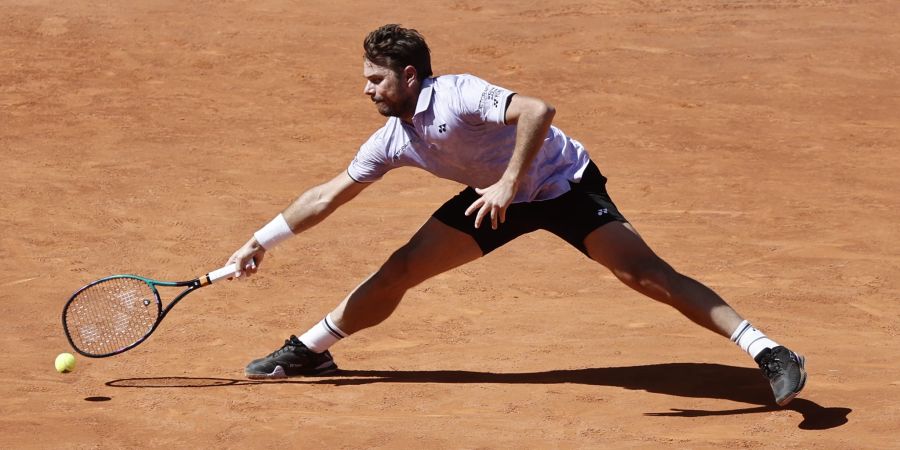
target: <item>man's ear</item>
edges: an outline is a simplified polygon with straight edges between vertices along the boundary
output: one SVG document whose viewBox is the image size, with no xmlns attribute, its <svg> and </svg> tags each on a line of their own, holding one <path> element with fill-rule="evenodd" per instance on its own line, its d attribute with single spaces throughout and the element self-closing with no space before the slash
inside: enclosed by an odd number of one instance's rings
<svg viewBox="0 0 900 450">
<path fill-rule="evenodd" d="M 414 83 L 419 82 L 417 70 L 413 66 L 409 65 L 404 68 L 402 73 L 403 77 L 403 81 L 409 86 L 412 87 Z"/>
</svg>

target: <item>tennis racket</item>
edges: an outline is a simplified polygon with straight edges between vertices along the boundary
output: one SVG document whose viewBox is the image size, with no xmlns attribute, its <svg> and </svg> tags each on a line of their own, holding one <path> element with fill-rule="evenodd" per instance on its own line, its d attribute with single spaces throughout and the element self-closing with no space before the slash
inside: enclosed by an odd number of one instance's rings
<svg viewBox="0 0 900 450">
<path fill-rule="evenodd" d="M 134 275 L 113 275 L 95 281 L 77 290 L 65 304 L 62 315 L 63 328 L 70 345 L 81 355 L 97 358 L 117 355 L 133 348 L 145 341 L 156 329 L 171 309 L 188 294 L 200 288 L 235 275 L 237 271 L 237 264 L 232 264 L 189 281 L 171 282 L 161 281 Z M 186 287 L 164 308 L 157 287 Z"/>
</svg>

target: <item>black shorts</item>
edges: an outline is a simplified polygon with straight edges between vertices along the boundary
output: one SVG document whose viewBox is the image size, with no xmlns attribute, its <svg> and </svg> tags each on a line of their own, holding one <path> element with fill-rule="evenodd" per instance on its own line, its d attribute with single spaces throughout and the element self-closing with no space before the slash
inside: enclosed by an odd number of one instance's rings
<svg viewBox="0 0 900 450">
<path fill-rule="evenodd" d="M 594 230 L 612 221 L 627 222 L 606 192 L 606 179 L 594 163 L 590 162 L 579 183 L 571 183 L 571 190 L 555 199 L 511 204 L 506 212 L 506 221 L 498 226 L 497 230 L 492 229 L 489 216 L 484 219 L 480 228 L 474 228 L 475 214 L 465 216 L 466 209 L 480 197 L 472 187 L 468 187 L 440 207 L 432 216 L 438 220 L 473 237 L 485 255 L 520 236 L 540 229 L 546 230 L 560 237 L 588 256 L 584 243 L 585 237 Z"/>
</svg>

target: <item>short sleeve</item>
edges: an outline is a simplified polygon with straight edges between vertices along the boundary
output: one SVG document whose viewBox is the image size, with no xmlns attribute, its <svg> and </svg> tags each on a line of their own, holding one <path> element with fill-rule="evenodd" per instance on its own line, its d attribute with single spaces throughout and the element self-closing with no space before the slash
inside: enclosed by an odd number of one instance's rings
<svg viewBox="0 0 900 450">
<path fill-rule="evenodd" d="M 386 128 L 382 128 L 371 136 L 360 148 L 357 154 L 350 164 L 347 170 L 349 176 L 354 180 L 358 182 L 368 183 L 376 181 L 382 178 L 387 172 L 393 168 L 389 155 L 388 142 L 385 138 Z"/>
<path fill-rule="evenodd" d="M 463 110 L 471 117 L 477 117 L 481 122 L 505 125 L 505 116 L 508 100 L 515 92 L 489 83 L 482 79 L 471 75 L 461 75 L 458 79 L 458 87 Z"/>
</svg>

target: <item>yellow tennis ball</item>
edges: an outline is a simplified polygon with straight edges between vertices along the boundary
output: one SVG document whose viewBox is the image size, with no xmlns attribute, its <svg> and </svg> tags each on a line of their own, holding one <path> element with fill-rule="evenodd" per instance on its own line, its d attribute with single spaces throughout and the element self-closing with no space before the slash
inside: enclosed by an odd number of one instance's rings
<svg viewBox="0 0 900 450">
<path fill-rule="evenodd" d="M 76 363 L 75 357 L 69 353 L 60 353 L 56 358 L 55 362 L 55 366 L 56 370 L 60 373 L 67 373 L 72 371 L 75 369 Z"/>
</svg>

